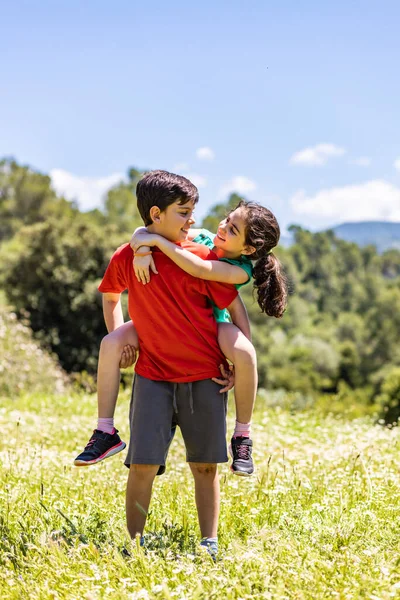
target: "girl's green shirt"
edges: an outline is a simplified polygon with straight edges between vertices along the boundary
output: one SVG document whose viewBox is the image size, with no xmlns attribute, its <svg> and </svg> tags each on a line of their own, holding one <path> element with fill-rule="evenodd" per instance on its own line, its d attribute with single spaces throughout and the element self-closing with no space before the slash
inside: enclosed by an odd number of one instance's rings
<svg viewBox="0 0 400 600">
<path fill-rule="evenodd" d="M 251 261 L 247 256 L 243 255 L 238 259 L 220 258 L 219 260 L 238 266 L 245 270 L 245 271 L 248 276 L 248 280 L 242 284 L 235 284 L 235 288 L 239 289 L 250 281 L 253 275 L 253 266 Z M 214 245 L 213 241 L 216 235 L 205 229 L 201 229 L 200 233 L 193 239 L 193 242 L 205 245 L 211 249 L 213 249 Z M 213 310 L 215 318 L 217 322 L 231 322 L 229 314 L 226 309 L 220 309 L 213 304 Z"/>
</svg>

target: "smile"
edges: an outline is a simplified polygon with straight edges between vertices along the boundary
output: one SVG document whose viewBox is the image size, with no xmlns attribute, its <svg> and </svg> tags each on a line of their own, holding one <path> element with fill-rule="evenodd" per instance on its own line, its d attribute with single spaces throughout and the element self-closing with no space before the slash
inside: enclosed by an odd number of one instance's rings
<svg viewBox="0 0 400 600">
<path fill-rule="evenodd" d="M 217 232 L 217 237 L 223 241 L 227 241 L 222 237 L 220 237 L 222 236 L 218 233 Z"/>
</svg>

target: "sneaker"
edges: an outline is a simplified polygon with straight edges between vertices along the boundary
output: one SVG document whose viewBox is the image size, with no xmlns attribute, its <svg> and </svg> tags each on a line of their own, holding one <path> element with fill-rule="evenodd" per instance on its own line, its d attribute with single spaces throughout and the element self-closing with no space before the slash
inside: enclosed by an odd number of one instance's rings
<svg viewBox="0 0 400 600">
<path fill-rule="evenodd" d="M 217 557 L 218 551 L 218 542 L 213 540 L 214 541 L 210 541 L 206 538 L 200 541 L 200 548 L 205 551 L 210 555 L 214 562 L 215 562 Z"/>
<path fill-rule="evenodd" d="M 74 461 L 74 466 L 88 466 L 99 462 L 123 450 L 126 446 L 125 442 L 122 441 L 118 435 L 118 432 L 115 428 L 113 434 L 109 434 L 99 430 L 95 429 L 92 436 L 89 441 L 84 450 Z"/>
<path fill-rule="evenodd" d="M 241 476 L 249 476 L 254 472 L 254 467 L 252 457 L 252 439 L 245 437 L 236 437 L 231 439 L 231 444 L 229 449 L 233 460 L 231 467 L 231 471 L 236 475 Z"/>
</svg>

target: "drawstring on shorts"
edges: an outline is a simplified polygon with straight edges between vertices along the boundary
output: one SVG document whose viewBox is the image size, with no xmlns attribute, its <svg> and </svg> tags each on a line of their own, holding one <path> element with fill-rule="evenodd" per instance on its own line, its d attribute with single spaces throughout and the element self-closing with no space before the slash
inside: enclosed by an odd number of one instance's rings
<svg viewBox="0 0 400 600">
<path fill-rule="evenodd" d="M 188 383 L 189 389 L 189 403 L 192 415 L 194 412 L 194 402 L 193 397 L 192 382 L 190 382 Z"/>
<path fill-rule="evenodd" d="M 173 385 L 173 408 L 175 413 L 178 413 L 177 401 L 176 394 L 178 385 L 179 384 L 175 383 Z"/>
<path fill-rule="evenodd" d="M 192 382 L 188 382 L 189 400 L 189 404 L 191 412 L 191 414 L 194 414 L 194 402 L 193 395 Z M 177 398 L 177 393 L 178 383 L 174 383 L 173 386 L 173 409 L 175 413 L 178 413 Z"/>
</svg>

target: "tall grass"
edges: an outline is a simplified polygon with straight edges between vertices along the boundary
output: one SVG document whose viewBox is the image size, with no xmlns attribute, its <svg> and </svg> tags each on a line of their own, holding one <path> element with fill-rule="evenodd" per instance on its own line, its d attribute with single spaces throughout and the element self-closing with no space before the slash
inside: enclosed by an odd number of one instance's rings
<svg viewBox="0 0 400 600">
<path fill-rule="evenodd" d="M 256 475 L 249 479 L 235 478 L 224 464 L 220 468 L 222 499 L 220 527 L 220 559 L 215 563 L 198 549 L 199 536 L 191 477 L 184 461 L 184 447 L 180 437 L 173 443 L 165 476 L 157 478 L 148 521 L 147 550 L 130 541 L 125 528 L 124 497 L 127 474 L 121 454 L 92 468 L 73 468 L 72 460 L 85 444 L 94 425 L 95 400 L 93 396 L 44 396 L 32 395 L 1 403 L 0 492 L 0 597 L 5 600 L 90 599 L 188 598 L 207 599 L 274 598 L 291 599 L 386 599 L 400 597 L 400 538 L 399 431 L 375 425 L 370 416 L 347 421 L 340 417 L 309 412 L 291 413 L 277 408 L 257 411 L 254 428 Z M 129 398 L 125 393 L 118 407 L 117 424 L 124 439 L 128 436 L 127 414 Z"/>
</svg>

